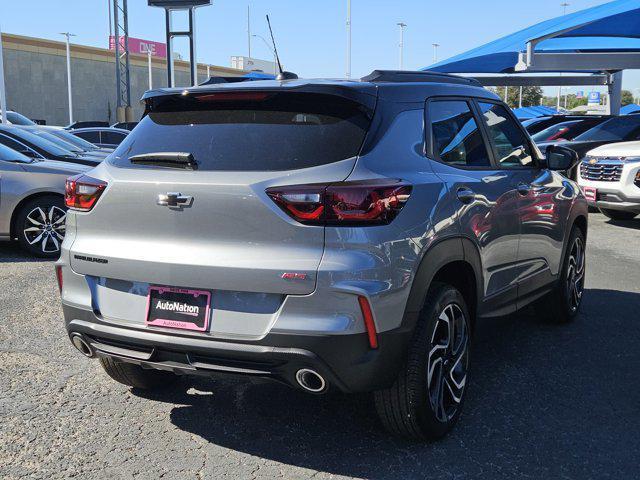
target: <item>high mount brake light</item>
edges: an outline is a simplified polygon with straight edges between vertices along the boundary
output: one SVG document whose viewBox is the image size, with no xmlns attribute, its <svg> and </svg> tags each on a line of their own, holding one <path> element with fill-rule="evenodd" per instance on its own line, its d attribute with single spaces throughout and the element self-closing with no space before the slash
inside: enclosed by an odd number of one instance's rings
<svg viewBox="0 0 640 480">
<path fill-rule="evenodd" d="M 312 225 L 363 226 L 388 224 L 396 217 L 407 201 L 411 193 L 412 187 L 402 183 L 380 183 L 356 182 L 354 183 L 339 183 L 328 185 L 301 185 L 270 188 L 266 190 L 267 195 L 284 211 L 293 218 L 303 224 Z"/>
<path fill-rule="evenodd" d="M 218 93 L 205 94 L 194 96 L 194 100 L 201 102 L 212 102 L 225 101 L 229 102 L 238 101 L 263 101 L 273 95 L 267 92 L 220 92 Z"/>
<path fill-rule="evenodd" d="M 67 178 L 65 186 L 65 203 L 68 208 L 81 211 L 89 211 L 92 209 L 106 187 L 108 183 L 82 174 Z"/>
</svg>

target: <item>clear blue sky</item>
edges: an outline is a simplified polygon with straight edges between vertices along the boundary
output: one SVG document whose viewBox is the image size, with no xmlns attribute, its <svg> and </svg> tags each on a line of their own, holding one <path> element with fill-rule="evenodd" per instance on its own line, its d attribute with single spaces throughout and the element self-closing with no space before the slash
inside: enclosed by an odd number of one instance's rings
<svg viewBox="0 0 640 480">
<path fill-rule="evenodd" d="M 398 22 L 405 22 L 405 68 L 414 69 L 432 64 L 432 42 L 440 43 L 439 58 L 443 59 L 538 22 L 562 14 L 561 0 L 352 0 L 352 73 L 354 77 L 365 75 L 375 68 L 398 68 Z M 246 13 L 247 5 L 251 8 L 252 33 L 268 36 L 264 14 L 270 14 L 283 65 L 304 77 L 344 77 L 346 61 L 346 35 L 345 30 L 346 0 L 212 0 L 214 5 L 197 10 L 197 56 L 199 62 L 230 66 L 230 55 L 247 55 Z M 0 5 L 0 26 L 4 32 L 61 40 L 60 32 L 69 31 L 77 35 L 72 41 L 80 44 L 107 47 L 108 27 L 107 0 L 1 0 Z M 147 0 L 129 0 L 129 30 L 131 36 L 164 42 L 164 13 L 162 9 L 147 7 Z M 602 0 L 568 0 L 568 11 L 575 11 L 607 2 Z M 272 57 L 261 40 L 253 39 L 252 56 L 267 59 Z M 624 83 L 625 88 L 640 88 L 640 74 L 630 71 Z M 177 44 L 175 49 L 186 55 L 185 45 Z"/>
</svg>

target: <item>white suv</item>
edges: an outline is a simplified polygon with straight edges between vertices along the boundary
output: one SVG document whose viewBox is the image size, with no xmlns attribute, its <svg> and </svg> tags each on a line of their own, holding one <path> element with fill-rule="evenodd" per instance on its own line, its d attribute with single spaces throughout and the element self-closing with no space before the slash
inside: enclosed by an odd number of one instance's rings
<svg viewBox="0 0 640 480">
<path fill-rule="evenodd" d="M 578 182 L 590 206 L 597 207 L 603 214 L 612 219 L 619 220 L 630 220 L 640 213 L 640 142 L 624 142 L 605 145 L 590 151 L 580 165 L 580 173 Z"/>
</svg>

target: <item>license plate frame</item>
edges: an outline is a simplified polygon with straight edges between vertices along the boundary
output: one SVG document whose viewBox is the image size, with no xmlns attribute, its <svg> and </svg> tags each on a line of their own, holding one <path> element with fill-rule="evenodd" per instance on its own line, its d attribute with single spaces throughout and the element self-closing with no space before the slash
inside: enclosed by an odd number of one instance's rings
<svg viewBox="0 0 640 480">
<path fill-rule="evenodd" d="M 149 286 L 147 297 L 147 305 L 144 325 L 180 330 L 203 332 L 208 330 L 212 315 L 211 301 L 212 297 L 210 291 L 164 286 Z"/>
</svg>

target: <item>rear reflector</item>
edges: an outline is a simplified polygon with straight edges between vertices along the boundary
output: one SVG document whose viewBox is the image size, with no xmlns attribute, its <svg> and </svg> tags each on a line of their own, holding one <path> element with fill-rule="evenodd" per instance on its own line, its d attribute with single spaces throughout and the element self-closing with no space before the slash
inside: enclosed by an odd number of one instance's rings
<svg viewBox="0 0 640 480">
<path fill-rule="evenodd" d="M 65 203 L 68 208 L 83 211 L 88 211 L 92 209 L 106 187 L 108 183 L 82 174 L 67 178 L 65 188 Z"/>
<path fill-rule="evenodd" d="M 57 282 L 59 289 L 60 294 L 62 292 L 63 284 L 62 266 L 58 265 L 55 268 Z"/>
<path fill-rule="evenodd" d="M 367 298 L 363 296 L 358 296 L 359 303 L 365 325 L 367 331 L 369 344 L 371 349 L 378 349 L 377 333 L 371 309 L 369 302 Z"/>
<path fill-rule="evenodd" d="M 383 183 L 377 182 L 338 183 L 329 185 L 301 185 L 269 188 L 265 191 L 279 207 L 293 218 L 301 223 L 311 225 L 363 226 L 388 224 L 396 217 L 409 198 L 412 189 L 410 185 L 398 182 L 394 183 L 387 181 Z"/>
</svg>

